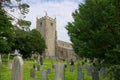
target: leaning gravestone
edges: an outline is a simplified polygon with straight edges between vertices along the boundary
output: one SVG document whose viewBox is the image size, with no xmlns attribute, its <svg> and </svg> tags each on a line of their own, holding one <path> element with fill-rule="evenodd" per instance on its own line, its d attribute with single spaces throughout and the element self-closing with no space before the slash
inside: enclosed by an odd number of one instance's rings
<svg viewBox="0 0 120 80">
<path fill-rule="evenodd" d="M 42 80 L 48 80 L 47 73 L 47 71 L 43 70 L 42 73 Z"/>
<path fill-rule="evenodd" d="M 19 56 L 15 56 L 13 60 L 12 69 L 12 80 L 23 80 L 23 61 L 21 57 Z"/>
<path fill-rule="evenodd" d="M 92 80 L 99 80 L 99 76 L 98 69 L 95 67 L 93 67 L 92 78 Z"/>
<path fill-rule="evenodd" d="M 64 72 L 64 64 L 60 63 L 58 63 L 57 65 L 56 63 L 55 70 L 55 80 L 64 80 L 65 73 Z"/>
</svg>

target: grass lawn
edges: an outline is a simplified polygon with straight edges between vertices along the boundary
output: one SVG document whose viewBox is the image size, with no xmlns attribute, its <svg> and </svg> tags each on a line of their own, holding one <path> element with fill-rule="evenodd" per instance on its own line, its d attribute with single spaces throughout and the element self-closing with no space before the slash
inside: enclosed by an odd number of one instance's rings
<svg viewBox="0 0 120 80">
<path fill-rule="evenodd" d="M 30 70 L 33 68 L 34 60 L 30 59 L 32 60 L 24 60 L 24 80 L 41 80 L 41 72 L 40 71 L 36 71 L 36 79 L 34 79 L 30 78 Z M 6 58 L 4 58 L 3 61 L 3 63 L 0 69 L 0 80 L 11 80 L 11 69 L 9 69 L 7 63 Z M 54 80 L 55 71 L 53 68 L 52 70 L 51 59 L 45 59 L 43 62 L 44 65 L 41 67 L 41 70 L 45 70 L 49 68 L 51 68 L 51 72 L 52 73 L 48 74 L 48 80 Z M 67 68 L 65 68 L 65 80 L 77 80 L 77 72 L 78 74 L 77 69 L 77 65 L 75 62 L 75 68 L 74 72 L 70 72 L 70 66 L 67 66 Z M 87 71 L 85 70 L 83 70 L 84 74 L 84 80 L 92 80 L 91 76 L 89 76 L 87 75 Z M 100 80 L 108 80 L 106 77 L 106 79 L 100 78 Z M 55 64 L 60 61 L 54 61 L 54 65 Z M 64 64 L 66 63 L 64 62 L 63 62 Z"/>
</svg>

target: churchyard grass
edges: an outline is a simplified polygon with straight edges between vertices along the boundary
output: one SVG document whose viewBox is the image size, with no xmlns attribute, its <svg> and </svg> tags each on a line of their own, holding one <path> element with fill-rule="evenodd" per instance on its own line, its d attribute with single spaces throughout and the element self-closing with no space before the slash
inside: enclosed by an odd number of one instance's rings
<svg viewBox="0 0 120 80">
<path fill-rule="evenodd" d="M 28 59 L 30 60 L 24 60 L 24 80 L 41 80 L 41 72 L 40 71 L 36 71 L 36 79 L 34 79 L 30 78 L 30 69 L 32 69 L 34 64 L 34 60 L 32 59 Z M 6 59 L 8 58 L 4 58 L 3 61 L 3 63 L 1 69 L 0 76 L 0 80 L 11 80 L 11 69 L 8 68 Z M 49 74 L 48 75 L 48 79 L 50 80 L 54 80 L 55 70 L 56 69 L 52 69 L 52 66 L 51 61 L 53 60 L 49 59 L 45 59 L 43 62 L 43 64 L 41 68 L 43 70 L 47 70 L 49 67 L 51 69 L 51 73 Z M 77 72 L 78 74 L 77 69 L 77 63 L 75 63 L 75 68 L 74 66 L 75 70 L 72 72 L 70 72 L 70 66 L 67 66 L 67 68 L 65 68 L 65 80 L 77 80 Z M 83 70 L 84 74 L 84 80 L 92 80 L 91 76 L 89 76 L 87 75 L 87 71 L 85 70 Z M 105 79 L 101 78 L 100 80 L 109 80 L 107 78 Z M 54 65 L 55 64 L 60 61 L 54 61 Z M 67 62 L 63 62 L 64 64 Z"/>
</svg>

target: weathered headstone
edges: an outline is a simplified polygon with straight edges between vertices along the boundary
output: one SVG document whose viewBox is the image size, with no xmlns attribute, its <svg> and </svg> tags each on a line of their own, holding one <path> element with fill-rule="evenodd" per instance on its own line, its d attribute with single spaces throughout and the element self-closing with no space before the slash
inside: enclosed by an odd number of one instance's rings
<svg viewBox="0 0 120 80">
<path fill-rule="evenodd" d="M 21 57 L 19 56 L 15 56 L 13 60 L 12 69 L 12 80 L 23 80 L 23 61 Z"/>
<path fill-rule="evenodd" d="M 39 72 L 40 70 L 40 64 L 38 64 L 37 69 Z"/>
<path fill-rule="evenodd" d="M 70 62 L 70 61 L 67 57 L 66 62 L 68 66 Z"/>
<path fill-rule="evenodd" d="M 83 69 L 87 69 L 88 67 L 88 65 L 86 64 L 84 64 L 82 65 Z"/>
<path fill-rule="evenodd" d="M 43 65 L 43 58 L 44 57 L 40 56 L 40 60 L 38 61 L 40 61 L 40 65 Z"/>
<path fill-rule="evenodd" d="M 74 70 L 74 65 L 70 65 L 70 72 L 73 72 Z"/>
<path fill-rule="evenodd" d="M 73 72 L 74 70 L 74 62 L 71 58 L 70 70 L 70 72 Z"/>
<path fill-rule="evenodd" d="M 9 69 L 12 69 L 12 62 L 11 64 L 9 58 L 10 60 L 10 52 L 8 55 L 8 61 L 7 62 Z"/>
<path fill-rule="evenodd" d="M 93 67 L 92 78 L 92 80 L 99 80 L 99 76 L 98 69 L 95 67 Z"/>
<path fill-rule="evenodd" d="M 37 63 L 35 59 L 34 61 L 34 65 L 33 65 L 35 70 L 37 70 Z"/>
<path fill-rule="evenodd" d="M 47 70 L 47 74 L 50 74 L 51 73 L 51 69 L 49 67 Z"/>
<path fill-rule="evenodd" d="M 78 69 L 78 79 L 76 80 L 84 80 L 84 73 L 82 71 L 82 66 L 81 68 L 80 63 L 79 60 L 77 65 Z"/>
<path fill-rule="evenodd" d="M 42 73 L 42 80 L 48 80 L 47 73 L 47 71 L 43 70 Z"/>
<path fill-rule="evenodd" d="M 102 67 L 100 70 L 100 76 L 105 77 L 107 75 L 107 71 L 106 68 Z"/>
<path fill-rule="evenodd" d="M 55 80 L 64 80 L 65 73 L 64 70 L 64 64 L 60 63 L 59 63 L 57 65 L 56 63 L 55 70 Z"/>
<path fill-rule="evenodd" d="M 40 55 L 38 55 L 38 64 L 40 64 Z"/>
<path fill-rule="evenodd" d="M 35 79 L 35 72 L 36 72 L 35 68 L 32 68 L 30 71 L 30 77 L 34 79 Z"/>
<path fill-rule="evenodd" d="M 79 65 L 78 68 L 78 80 L 84 80 L 84 72 L 83 74 L 82 69 Z"/>
</svg>

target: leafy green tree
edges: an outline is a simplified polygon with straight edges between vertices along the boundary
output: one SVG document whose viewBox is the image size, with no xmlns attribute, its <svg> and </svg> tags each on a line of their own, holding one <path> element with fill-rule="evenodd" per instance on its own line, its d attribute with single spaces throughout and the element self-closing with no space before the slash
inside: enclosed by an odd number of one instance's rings
<svg viewBox="0 0 120 80">
<path fill-rule="evenodd" d="M 14 37 L 15 37 L 14 28 L 10 21 L 10 18 L 6 15 L 4 10 L 0 10 L 0 53 L 6 53 L 11 52 L 14 45 L 14 40 L 15 42 Z"/>
<path fill-rule="evenodd" d="M 96 58 L 100 61 L 104 61 L 104 63 L 106 63 L 110 65 L 115 65 L 120 64 L 120 44 L 120 1 L 118 0 L 85 0 L 85 3 L 79 5 L 79 8 L 72 14 L 73 16 L 74 21 L 73 22 L 69 22 L 67 26 L 66 27 L 68 31 L 68 33 L 70 37 L 73 44 L 73 47 L 76 53 L 77 54 L 81 57 L 83 57 L 88 58 L 92 60 L 95 58 Z"/>
<path fill-rule="evenodd" d="M 20 50 L 20 52 L 23 56 L 24 58 L 32 56 L 31 55 L 31 54 L 38 53 L 38 54 L 42 54 L 44 52 L 46 45 L 45 47 L 45 42 L 43 38 L 42 38 L 40 33 L 39 32 L 35 30 L 29 31 L 20 30 L 15 33 L 17 33 L 16 36 L 16 44 L 15 48 L 19 50 Z"/>
<path fill-rule="evenodd" d="M 19 12 L 23 15 L 26 15 L 24 14 L 28 13 L 29 9 L 28 9 L 29 7 L 30 6 L 25 3 L 21 3 L 21 0 L 14 0 L 18 3 L 15 4 L 15 2 L 11 0 L 0 0 L 0 53 L 8 53 L 13 51 L 15 44 L 14 46 L 15 36 L 15 29 L 11 22 L 13 22 L 11 21 L 15 19 L 11 19 L 16 17 L 12 16 L 11 18 L 11 15 L 7 13 L 8 8 L 9 10 L 11 9 L 18 8 Z M 31 25 L 31 22 L 23 20 L 18 20 L 18 23 L 21 23 L 18 25 L 22 26 L 20 25 L 24 26 L 23 25 L 28 27 L 29 26 Z M 19 22 L 19 21 L 23 21 L 24 22 Z"/>
<path fill-rule="evenodd" d="M 31 36 L 32 34 L 31 41 L 32 49 L 33 53 L 39 53 L 41 56 L 42 54 L 45 50 L 46 46 L 44 38 L 41 36 L 40 32 L 36 31 L 38 30 L 33 29 L 30 33 Z"/>
</svg>

